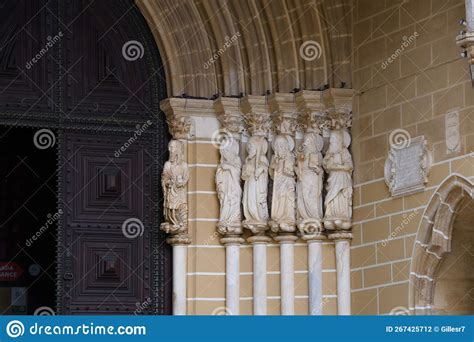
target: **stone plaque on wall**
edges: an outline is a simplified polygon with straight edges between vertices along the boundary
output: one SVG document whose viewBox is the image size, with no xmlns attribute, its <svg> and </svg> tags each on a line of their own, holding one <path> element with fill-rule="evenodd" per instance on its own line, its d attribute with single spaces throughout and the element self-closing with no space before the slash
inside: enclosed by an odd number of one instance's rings
<svg viewBox="0 0 474 342">
<path fill-rule="evenodd" d="M 401 145 L 391 145 L 388 157 L 385 163 L 385 180 L 392 196 L 400 196 L 423 190 L 428 180 L 428 174 L 431 161 L 431 155 L 427 148 L 427 142 L 423 135 L 409 140 L 406 144 Z"/>
<path fill-rule="evenodd" d="M 461 148 L 460 134 L 459 119 L 459 110 L 454 110 L 447 113 L 445 119 L 445 128 L 446 140 L 447 154 L 451 154 L 453 153 L 460 152 Z"/>
</svg>

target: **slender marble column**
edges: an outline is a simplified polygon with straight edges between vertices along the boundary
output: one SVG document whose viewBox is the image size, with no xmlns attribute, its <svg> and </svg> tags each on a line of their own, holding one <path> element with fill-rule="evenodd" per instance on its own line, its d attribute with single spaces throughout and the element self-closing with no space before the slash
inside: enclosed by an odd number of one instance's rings
<svg viewBox="0 0 474 342">
<path fill-rule="evenodd" d="M 221 238 L 221 242 L 225 244 L 226 252 L 226 304 L 228 315 L 239 315 L 240 311 L 240 247 L 241 243 L 243 243 L 244 239 L 236 237 Z"/>
<path fill-rule="evenodd" d="M 351 315 L 351 297 L 350 274 L 350 237 L 345 238 L 340 238 L 335 240 L 336 265 L 337 277 L 337 291 L 338 315 Z"/>
<path fill-rule="evenodd" d="M 254 315 L 267 315 L 267 245 L 271 240 L 270 238 L 264 235 L 256 235 L 248 239 L 249 243 L 253 244 L 253 305 Z"/>
<path fill-rule="evenodd" d="M 280 268 L 281 274 L 280 278 L 281 284 L 281 315 L 294 315 L 294 301 L 295 297 L 294 282 L 294 244 L 297 239 L 297 237 L 293 235 L 280 235 L 274 238 L 280 243 Z"/>
<path fill-rule="evenodd" d="M 309 300 L 309 315 L 323 315 L 323 294 L 322 271 L 323 267 L 322 262 L 323 258 L 322 251 L 322 243 L 325 238 L 323 235 L 306 236 L 302 238 L 307 241 L 308 247 L 308 272 Z"/>
<path fill-rule="evenodd" d="M 187 307 L 187 287 L 186 285 L 187 281 L 186 277 L 187 255 L 187 245 L 176 244 L 172 246 L 173 252 L 173 315 L 186 315 Z"/>
</svg>

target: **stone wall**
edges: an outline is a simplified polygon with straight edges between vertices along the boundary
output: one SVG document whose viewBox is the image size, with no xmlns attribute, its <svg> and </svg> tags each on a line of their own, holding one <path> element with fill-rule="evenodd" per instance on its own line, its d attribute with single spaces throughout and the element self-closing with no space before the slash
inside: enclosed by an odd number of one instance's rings
<svg viewBox="0 0 474 342">
<path fill-rule="evenodd" d="M 464 0 L 433 0 L 387 1 L 357 0 L 353 13 L 354 30 L 353 41 L 353 79 L 356 94 L 353 107 L 354 118 L 352 151 L 355 162 L 354 235 L 352 247 L 352 314 L 387 314 L 394 310 L 408 309 L 409 277 L 412 253 L 419 225 L 429 200 L 440 184 L 451 174 L 456 173 L 472 180 L 474 173 L 473 149 L 474 145 L 474 90 L 471 84 L 467 60 L 460 58 L 460 49 L 456 46 L 455 37 L 461 29 L 459 20 L 465 17 Z M 384 165 L 389 148 L 389 135 L 396 129 L 405 129 L 412 138 L 422 135 L 426 138 L 433 156 L 433 162 L 428 183 L 424 191 L 404 197 L 392 198 L 384 181 Z M 447 113 L 452 110 L 459 110 L 460 132 L 460 147 L 458 152 L 447 153 L 445 122 Z"/>
</svg>

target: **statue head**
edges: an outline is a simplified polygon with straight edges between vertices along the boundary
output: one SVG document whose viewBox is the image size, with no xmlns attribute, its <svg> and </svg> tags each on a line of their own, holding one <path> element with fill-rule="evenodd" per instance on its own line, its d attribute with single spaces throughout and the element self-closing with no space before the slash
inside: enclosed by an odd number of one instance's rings
<svg viewBox="0 0 474 342">
<path fill-rule="evenodd" d="M 346 129 L 337 129 L 339 130 L 335 130 L 331 131 L 329 145 L 329 152 L 336 153 L 342 152 L 344 149 L 348 149 L 350 145 L 351 141 L 351 137 L 349 133 L 348 133 Z"/>
<path fill-rule="evenodd" d="M 252 158 L 257 155 L 257 153 L 260 155 L 265 155 L 267 152 L 268 148 L 268 144 L 266 140 L 263 137 L 259 136 L 252 136 L 249 140 L 247 146 L 248 158 Z"/>
<path fill-rule="evenodd" d="M 183 146 L 181 142 L 177 140 L 171 140 L 168 146 L 169 152 L 169 161 L 179 163 L 183 154 Z"/>
<path fill-rule="evenodd" d="M 276 156 L 280 157 L 284 157 L 290 155 L 294 148 L 294 144 L 292 138 L 288 136 L 282 135 L 277 135 L 273 143 L 273 149 L 274 151 Z"/>
</svg>

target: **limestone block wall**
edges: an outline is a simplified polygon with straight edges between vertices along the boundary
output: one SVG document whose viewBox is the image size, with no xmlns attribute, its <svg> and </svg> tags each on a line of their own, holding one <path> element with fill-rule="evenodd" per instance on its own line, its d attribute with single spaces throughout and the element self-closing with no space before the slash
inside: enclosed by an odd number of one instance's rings
<svg viewBox="0 0 474 342">
<path fill-rule="evenodd" d="M 354 25 L 353 46 L 353 75 L 355 94 L 353 109 L 353 140 L 352 151 L 355 163 L 354 220 L 351 264 L 352 314 L 388 314 L 394 310 L 410 309 L 408 302 L 410 265 L 418 228 L 429 200 L 438 187 L 449 175 L 458 174 L 472 180 L 474 176 L 474 89 L 471 84 L 467 60 L 460 58 L 460 49 L 456 46 L 455 37 L 461 29 L 459 20 L 465 17 L 464 0 L 431 0 L 387 1 L 357 0 L 352 13 Z M 433 155 L 433 164 L 426 189 L 422 192 L 398 198 L 391 197 L 383 178 L 384 164 L 389 148 L 389 135 L 396 129 L 405 129 L 410 137 L 425 136 Z M 447 153 L 445 120 L 447 111 L 458 110 L 460 125 L 460 147 L 458 152 Z"/>
</svg>

